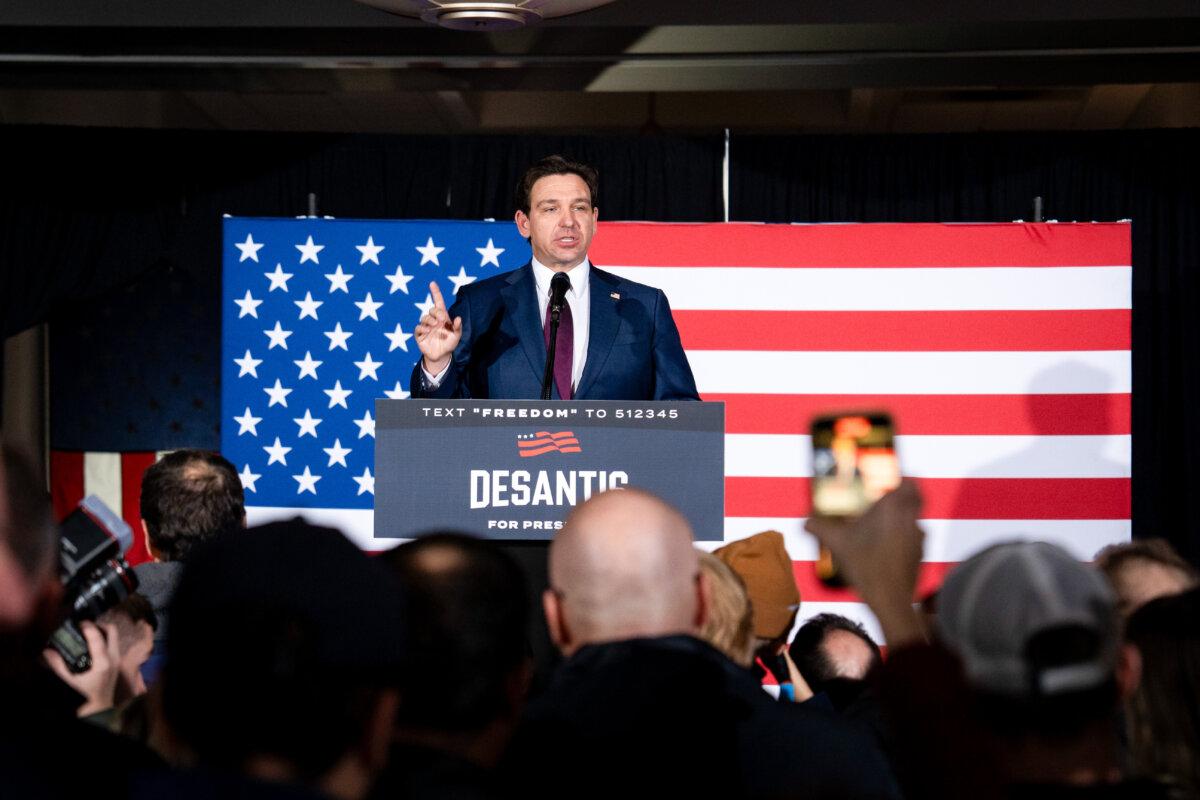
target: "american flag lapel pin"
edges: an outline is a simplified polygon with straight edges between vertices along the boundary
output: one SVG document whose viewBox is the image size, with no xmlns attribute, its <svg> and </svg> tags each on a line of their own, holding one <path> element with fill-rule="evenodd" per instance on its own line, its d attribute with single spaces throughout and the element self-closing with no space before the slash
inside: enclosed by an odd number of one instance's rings
<svg viewBox="0 0 1200 800">
<path fill-rule="evenodd" d="M 615 300 L 620 300 L 620 293 L 615 292 L 611 292 L 613 293 L 610 293 L 610 297 Z"/>
</svg>

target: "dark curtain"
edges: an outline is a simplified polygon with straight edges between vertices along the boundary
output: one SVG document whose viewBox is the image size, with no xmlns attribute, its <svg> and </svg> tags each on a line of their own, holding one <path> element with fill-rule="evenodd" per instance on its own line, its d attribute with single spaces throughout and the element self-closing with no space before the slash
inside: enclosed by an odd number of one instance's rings
<svg viewBox="0 0 1200 800">
<path fill-rule="evenodd" d="M 1200 160 L 1200 130 L 864 137 L 734 137 L 731 144 L 730 202 L 732 219 L 781 222 L 1004 221 L 1031 219 L 1034 196 L 1043 197 L 1047 220 L 1133 220 L 1133 535 L 1166 537 L 1194 563 L 1200 563 L 1200 508 L 1190 507 L 1190 489 L 1200 478 L 1200 420 L 1190 412 L 1200 407 L 1200 379 L 1190 363 L 1200 339 L 1191 311 L 1200 299 Z"/>
<path fill-rule="evenodd" d="M 476 137 L 455 139 L 450 196 L 450 215 L 458 219 L 510 218 L 515 210 L 513 189 L 526 168 L 543 156 L 555 153 L 596 166 L 601 176 L 598 203 L 601 220 L 698 221 L 719 221 L 724 217 L 721 191 L 723 143 L 714 137 L 688 139 L 651 136 L 602 138 L 598 137 L 526 136 L 518 137 Z"/>
</svg>

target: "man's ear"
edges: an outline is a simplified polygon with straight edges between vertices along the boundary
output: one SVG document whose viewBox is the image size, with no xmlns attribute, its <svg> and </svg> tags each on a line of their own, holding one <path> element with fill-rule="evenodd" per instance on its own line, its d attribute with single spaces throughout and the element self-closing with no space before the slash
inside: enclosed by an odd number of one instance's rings
<svg viewBox="0 0 1200 800">
<path fill-rule="evenodd" d="M 518 209 L 515 213 L 514 220 L 518 228 L 519 232 L 524 238 L 528 239 L 530 235 L 530 225 L 529 218 L 523 210 Z"/>
<path fill-rule="evenodd" d="M 153 544 L 150 537 L 146 520 L 143 517 L 140 521 L 144 537 L 145 546 L 147 551 L 155 562 L 163 562 L 161 554 Z"/>
<path fill-rule="evenodd" d="M 247 515 L 244 512 L 241 521 L 241 527 L 244 529 L 248 527 Z"/>
<path fill-rule="evenodd" d="M 555 646 L 565 655 L 569 655 L 573 648 L 572 637 L 563 614 L 561 597 L 551 589 L 547 589 L 543 592 L 542 599 L 543 609 L 550 637 Z"/>
</svg>

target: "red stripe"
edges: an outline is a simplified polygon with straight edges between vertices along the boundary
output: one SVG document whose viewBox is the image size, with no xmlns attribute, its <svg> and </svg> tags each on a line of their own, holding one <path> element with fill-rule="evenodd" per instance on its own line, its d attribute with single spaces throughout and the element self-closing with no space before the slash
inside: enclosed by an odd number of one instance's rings
<svg viewBox="0 0 1200 800">
<path fill-rule="evenodd" d="M 75 509 L 84 496 L 84 451 L 70 451 L 52 450 L 50 454 L 50 477 L 52 505 L 56 520 L 61 521 Z"/>
<path fill-rule="evenodd" d="M 1131 511 L 1131 481 L 1127 478 L 1033 478 L 995 479 L 968 478 L 925 478 L 916 480 L 924 499 L 923 519 L 1129 519 Z M 809 513 L 810 503 L 808 478 L 725 477 L 725 516 L 804 517 Z"/>
<path fill-rule="evenodd" d="M 703 266 L 812 267 L 981 267 L 1128 266 L 1131 262 L 1130 226 L 1126 223 L 1078 224 L 912 224 L 770 225 L 750 223 L 700 224 L 601 223 L 589 254 L 597 265 L 682 267 Z"/>
<path fill-rule="evenodd" d="M 155 452 L 130 452 L 121 454 L 122 502 L 122 516 L 133 532 L 133 542 L 125 557 L 132 566 L 152 560 L 146 544 L 146 538 L 142 529 L 140 514 L 140 489 L 143 475 L 146 469 L 155 463 L 156 457 Z"/>
<path fill-rule="evenodd" d="M 1107 310 L 957 311 L 722 311 L 675 310 L 673 314 L 687 350 L 842 351 L 1070 351 L 1129 350 L 1131 346 L 1131 311 L 1127 309 Z"/>
<path fill-rule="evenodd" d="M 552 445 L 547 445 L 547 446 L 532 450 L 522 450 L 518 453 L 522 458 L 539 456 L 546 453 L 555 452 L 559 449 Z"/>
<path fill-rule="evenodd" d="M 1131 434 L 1131 395 L 1122 394 L 993 395 L 803 395 L 707 394 L 704 400 L 726 402 L 726 431 L 732 433 L 807 434 L 813 416 L 851 409 L 885 409 L 893 415 L 898 433 L 917 435 L 1125 435 Z"/>
<path fill-rule="evenodd" d="M 538 439 L 517 441 L 519 448 L 529 448 L 549 445 L 556 446 L 576 445 L 580 442 L 575 438 L 555 440 L 555 439 L 543 437 Z"/>
<path fill-rule="evenodd" d="M 793 570 L 796 582 L 801 598 L 801 612 L 805 602 L 837 602 L 862 603 L 863 601 L 852 588 L 832 588 L 821 582 L 816 576 L 813 561 L 793 561 Z M 953 562 L 926 562 L 921 564 L 914 600 L 918 599 L 939 588 L 946 574 L 957 565 Z"/>
<path fill-rule="evenodd" d="M 541 448 L 532 450 L 522 450 L 518 453 L 522 458 L 538 456 L 544 454 L 552 452 L 569 453 L 576 453 L 581 452 L 581 448 L 576 446 L 560 446 L 555 444 L 551 444 Z"/>
</svg>

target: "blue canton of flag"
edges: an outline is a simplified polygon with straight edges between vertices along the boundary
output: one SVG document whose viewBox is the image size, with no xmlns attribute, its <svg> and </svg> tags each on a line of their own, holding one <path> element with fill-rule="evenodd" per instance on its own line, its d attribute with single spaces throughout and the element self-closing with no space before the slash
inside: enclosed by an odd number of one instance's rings
<svg viewBox="0 0 1200 800">
<path fill-rule="evenodd" d="M 436 280 L 448 304 L 463 285 L 517 268 L 529 259 L 529 248 L 512 222 L 391 221 L 225 218 L 223 248 L 222 451 L 240 470 L 248 507 L 287 509 L 372 509 L 374 493 L 375 399 L 408 397 L 408 380 L 419 353 L 412 331 L 432 303 L 428 282 Z"/>
</svg>

